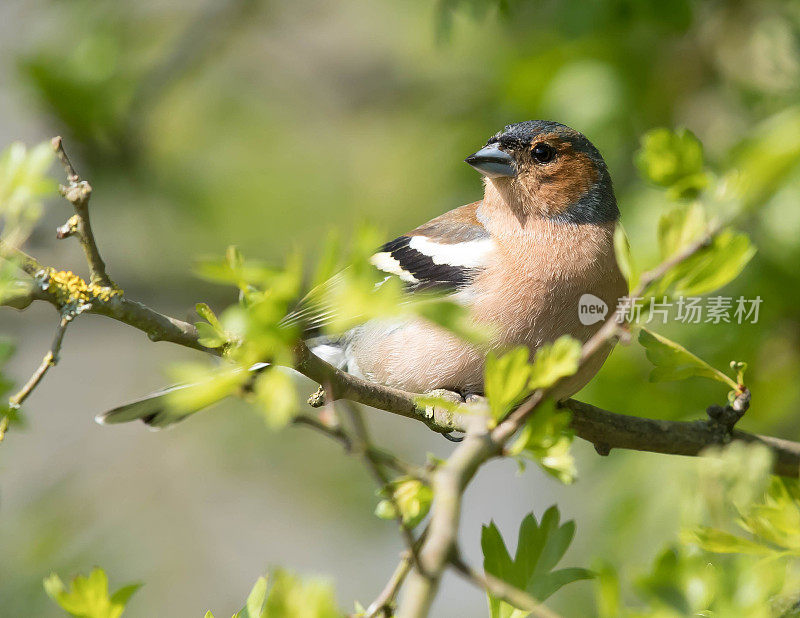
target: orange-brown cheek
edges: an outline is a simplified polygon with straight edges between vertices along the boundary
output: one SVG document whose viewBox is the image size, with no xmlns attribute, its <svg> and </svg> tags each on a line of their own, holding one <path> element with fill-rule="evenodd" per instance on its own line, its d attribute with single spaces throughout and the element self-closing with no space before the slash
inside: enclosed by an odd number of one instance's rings
<svg viewBox="0 0 800 618">
<path fill-rule="evenodd" d="M 541 203 L 546 204 L 549 216 L 555 216 L 561 214 L 578 201 L 598 180 L 598 173 L 595 165 L 588 156 L 580 152 L 572 151 L 564 154 L 550 169 L 542 170 L 541 177 L 532 181 L 536 184 Z"/>
</svg>

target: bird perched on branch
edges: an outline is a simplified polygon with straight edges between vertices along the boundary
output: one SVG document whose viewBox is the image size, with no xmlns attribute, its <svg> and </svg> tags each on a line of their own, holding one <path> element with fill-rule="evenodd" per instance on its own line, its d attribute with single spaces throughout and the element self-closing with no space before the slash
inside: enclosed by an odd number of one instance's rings
<svg viewBox="0 0 800 618">
<path fill-rule="evenodd" d="M 531 352 L 565 334 L 585 343 L 603 323 L 579 318 L 579 304 L 584 296 L 613 309 L 628 288 L 615 259 L 614 232 L 619 213 L 609 173 L 601 154 L 584 135 L 564 125 L 547 121 L 528 121 L 506 126 L 464 161 L 484 176 L 485 187 L 483 199 L 443 214 L 384 245 L 371 259 L 374 266 L 388 275 L 399 277 L 411 292 L 433 288 L 452 293 L 455 300 L 469 307 L 472 321 L 491 330 L 489 347 L 474 345 L 423 319 L 372 320 L 338 337 L 309 340 L 312 351 L 343 370 L 375 382 L 418 394 L 446 388 L 463 396 L 482 393 L 486 350 L 526 345 Z M 160 427 L 177 419 L 161 413 L 166 399 L 162 392 L 98 416 L 98 422 L 111 423 L 140 419 Z M 560 383 L 555 397 L 566 398 L 579 390 L 596 374 L 610 351 L 611 346 L 594 356 L 574 375 Z"/>
</svg>

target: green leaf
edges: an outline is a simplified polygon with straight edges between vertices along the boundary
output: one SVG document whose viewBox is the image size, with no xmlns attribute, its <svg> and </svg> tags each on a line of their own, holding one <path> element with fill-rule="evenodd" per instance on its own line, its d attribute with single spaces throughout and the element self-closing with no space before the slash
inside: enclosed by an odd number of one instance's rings
<svg viewBox="0 0 800 618">
<path fill-rule="evenodd" d="M 538 388 L 548 388 L 564 377 L 574 374 L 580 361 L 581 347 L 577 341 L 568 336 L 562 336 L 551 344 L 544 345 L 537 351 L 532 366 L 528 361 L 530 353 L 527 347 L 521 346 L 514 348 L 500 357 L 490 352 L 487 356 L 485 368 L 485 392 L 489 403 L 492 419 L 498 421 L 525 398 Z"/>
<path fill-rule="evenodd" d="M 226 251 L 226 262 L 232 271 L 240 271 L 244 264 L 244 259 L 243 255 L 236 245 L 229 245 Z"/>
<path fill-rule="evenodd" d="M 571 567 L 550 572 L 542 576 L 535 588 L 535 597 L 544 599 L 552 595 L 562 587 L 570 583 L 581 580 L 593 579 L 594 575 L 592 571 L 583 568 Z"/>
<path fill-rule="evenodd" d="M 212 349 L 224 346 L 228 341 L 226 334 L 218 329 L 213 325 L 207 322 L 196 322 L 195 326 L 198 332 L 198 341 L 200 344 Z"/>
<path fill-rule="evenodd" d="M 766 493 L 761 499 L 739 510 L 740 517 L 735 521 L 743 530 L 752 535 L 757 540 L 795 556 L 800 555 L 800 488 L 796 480 L 771 477 Z"/>
<path fill-rule="evenodd" d="M 158 426 L 166 425 L 177 421 L 190 414 L 214 404 L 228 396 L 239 394 L 242 386 L 249 378 L 249 373 L 241 368 L 228 366 L 220 367 L 200 362 L 184 363 L 170 367 L 170 372 L 176 383 L 187 386 L 169 391 L 166 397 L 167 410 L 163 414 L 163 423 Z"/>
<path fill-rule="evenodd" d="M 262 372 L 257 379 L 254 389 L 254 396 L 268 426 L 274 429 L 279 429 L 287 425 L 295 414 L 299 405 L 295 386 L 291 376 L 286 370 L 278 367 L 270 367 Z"/>
<path fill-rule="evenodd" d="M 592 573 L 586 569 L 572 568 L 553 571 L 557 563 L 561 560 L 572 540 L 575 530 L 574 522 L 559 523 L 560 516 L 556 506 L 552 506 L 545 513 L 539 523 L 531 512 L 522 522 L 519 531 L 516 554 L 512 559 L 497 527 L 493 522 L 482 528 L 481 542 L 484 558 L 484 571 L 528 593 L 539 601 L 543 601 L 568 583 L 593 577 Z M 492 618 L 513 616 L 513 607 L 489 595 Z"/>
<path fill-rule="evenodd" d="M 772 451 L 764 444 L 758 442 L 748 443 L 734 441 L 723 447 L 708 447 L 703 452 L 703 463 L 697 468 L 698 478 L 697 486 L 700 496 L 706 503 L 706 510 L 713 514 L 716 522 L 728 514 L 738 518 L 751 507 L 754 502 L 760 501 L 767 490 L 774 461 Z"/>
<path fill-rule="evenodd" d="M 129 584 L 122 587 L 112 594 L 110 598 L 112 605 L 122 606 L 124 608 L 128 603 L 133 594 L 139 590 L 143 585 L 139 583 L 134 584 Z"/>
<path fill-rule="evenodd" d="M 629 289 L 634 288 L 638 279 L 634 266 L 631 251 L 630 242 L 622 224 L 618 222 L 615 228 L 614 235 L 614 246 L 616 259 L 618 266 L 628 285 Z"/>
<path fill-rule="evenodd" d="M 694 296 L 711 292 L 722 287 L 737 277 L 755 254 L 756 250 L 747 235 L 728 228 L 716 235 L 709 245 L 676 267 L 667 278 L 673 282 L 675 295 Z"/>
<path fill-rule="evenodd" d="M 669 547 L 657 557 L 651 572 L 637 582 L 638 592 L 646 601 L 652 612 L 644 615 L 661 617 L 694 616 L 741 616 L 765 618 L 772 616 L 788 616 L 782 611 L 774 611 L 778 594 L 791 591 L 793 597 L 797 586 L 791 586 L 786 561 L 741 554 L 731 554 L 727 556 L 716 556 L 693 548 Z M 784 581 L 790 586 L 784 589 Z"/>
<path fill-rule="evenodd" d="M 311 287 L 314 288 L 324 284 L 337 274 L 343 267 L 341 260 L 341 239 L 339 235 L 336 231 L 331 231 L 328 235 L 319 260 L 315 269 Z"/>
<path fill-rule="evenodd" d="M 261 618 L 263 612 L 267 594 L 267 577 L 259 577 L 250 592 L 245 605 L 240 611 L 235 614 L 232 618 Z"/>
<path fill-rule="evenodd" d="M 325 581 L 314 579 L 303 581 L 295 575 L 282 569 L 276 569 L 267 577 L 260 577 L 251 590 L 244 607 L 232 617 L 235 618 L 345 618 L 336 607 L 332 587 Z M 213 618 L 213 613 L 209 611 L 204 615 L 208 618 Z"/>
<path fill-rule="evenodd" d="M 737 154 L 732 165 L 738 170 L 738 174 L 728 179 L 735 199 L 741 201 L 743 210 L 751 210 L 762 206 L 781 188 L 800 163 L 800 140 L 796 139 L 800 131 L 800 107 L 795 106 L 786 109 L 755 126 L 750 136 L 737 147 Z"/>
<path fill-rule="evenodd" d="M 431 413 L 433 409 L 437 409 L 449 412 L 456 412 L 465 408 L 463 402 L 441 396 L 429 394 L 421 394 L 414 397 L 414 401 L 417 406 L 424 408 Z"/>
<path fill-rule="evenodd" d="M 414 302 L 411 308 L 414 313 L 446 329 L 465 341 L 477 344 L 485 343 L 489 339 L 492 328 L 485 325 L 477 326 L 472 318 L 469 308 L 460 303 L 455 302 L 445 297 L 435 297 L 430 299 Z"/>
<path fill-rule="evenodd" d="M 636 156 L 636 163 L 644 177 L 654 184 L 671 188 L 671 195 L 676 198 L 691 197 L 697 195 L 708 183 L 707 175 L 703 171 L 703 155 L 701 142 L 688 129 L 681 129 L 675 132 L 665 128 L 659 128 L 650 131 L 643 136 L 640 149 Z"/>
<path fill-rule="evenodd" d="M 714 553 L 733 553 L 763 555 L 772 554 L 776 551 L 772 548 L 745 538 L 720 530 L 705 526 L 700 526 L 690 530 L 684 530 L 681 535 L 681 542 L 696 545 L 706 551 Z"/>
<path fill-rule="evenodd" d="M 593 565 L 593 570 L 596 580 L 596 593 L 595 595 L 598 618 L 617 618 L 622 615 L 621 606 L 621 599 L 619 578 L 616 571 L 612 565 L 605 561 L 599 560 Z"/>
<path fill-rule="evenodd" d="M 702 609 L 710 602 L 709 577 L 698 578 L 695 583 L 696 588 L 702 590 L 701 594 L 694 593 L 700 598 L 690 599 L 684 586 L 686 578 L 694 573 L 695 565 L 692 561 L 688 560 L 675 548 L 667 548 L 657 557 L 652 572 L 637 582 L 638 588 L 658 602 L 678 612 L 682 615 L 692 615 L 694 610 Z"/>
<path fill-rule="evenodd" d="M 397 511 L 391 501 L 386 499 L 380 501 L 376 506 L 374 513 L 378 518 L 386 520 L 395 520 L 398 516 Z"/>
<path fill-rule="evenodd" d="M 570 428 L 571 413 L 567 410 L 558 410 L 551 400 L 541 405 L 539 409 L 530 417 L 514 442 L 508 449 L 509 455 L 526 457 L 534 461 L 547 472 L 566 484 L 573 482 L 576 474 L 576 467 L 570 449 L 574 434 Z"/>
<path fill-rule="evenodd" d="M 218 283 L 235 285 L 239 288 L 243 301 L 247 304 L 258 301 L 267 301 L 278 307 L 282 307 L 281 314 L 276 321 L 284 317 L 289 303 L 294 302 L 299 294 L 302 281 L 302 262 L 297 254 L 289 254 L 284 268 L 276 268 L 258 260 L 246 260 L 236 247 L 230 247 L 224 259 L 216 258 L 202 258 L 195 267 L 195 274 L 207 280 Z M 206 314 L 205 308 L 200 309 Z"/>
<path fill-rule="evenodd" d="M 658 236 L 661 259 L 666 260 L 676 254 L 686 246 L 702 237 L 706 232 L 707 225 L 705 212 L 702 206 L 696 202 L 685 206 L 679 206 L 664 214 L 660 219 L 658 229 Z"/>
<path fill-rule="evenodd" d="M 416 479 L 404 477 L 393 481 L 380 491 L 380 495 L 393 496 L 394 503 L 390 499 L 382 500 L 376 508 L 375 515 L 383 519 L 396 519 L 397 515 L 394 504 L 396 503 L 405 526 L 411 530 L 423 520 L 430 510 L 433 498 L 433 491 L 428 485 Z"/>
<path fill-rule="evenodd" d="M 718 381 L 736 390 L 737 384 L 729 377 L 690 352 L 685 348 L 677 343 L 663 336 L 643 328 L 639 334 L 638 342 L 646 349 L 646 356 L 654 366 L 649 378 L 652 382 L 682 380 L 694 376 L 703 377 Z"/>
<path fill-rule="evenodd" d="M 0 240 L 13 247 L 18 247 L 23 244 L 41 215 L 42 210 L 41 199 L 44 195 L 55 194 L 56 183 L 46 175 L 54 159 L 54 153 L 50 143 L 42 143 L 29 150 L 23 143 L 15 142 L 0 154 Z"/>
<path fill-rule="evenodd" d="M 537 350 L 531 370 L 529 388 L 531 389 L 548 388 L 556 383 L 560 379 L 574 374 L 577 370 L 581 355 L 581 346 L 579 342 L 568 335 L 563 335 L 551 344 L 546 344 Z"/>
<path fill-rule="evenodd" d="M 57 574 L 53 573 L 43 581 L 46 594 L 69 614 L 78 618 L 119 618 L 122 614 L 132 595 L 140 588 L 142 584 L 130 584 L 121 588 L 109 597 L 108 590 L 108 582 L 105 572 L 99 568 L 95 568 L 88 577 L 76 576 L 72 581 L 68 590 Z"/>
<path fill-rule="evenodd" d="M 530 352 L 527 347 L 519 346 L 499 357 L 494 352 L 490 352 L 487 356 L 485 367 L 485 393 L 489 403 L 492 418 L 497 421 L 501 419 L 517 404 L 534 390 L 530 387 L 531 375 L 531 366 L 528 361 Z"/>
<path fill-rule="evenodd" d="M 329 583 L 319 580 L 311 579 L 304 582 L 294 575 L 286 571 L 278 569 L 273 572 L 270 577 L 272 583 L 261 618 L 343 618 L 343 614 L 336 608 L 333 590 Z"/>
</svg>

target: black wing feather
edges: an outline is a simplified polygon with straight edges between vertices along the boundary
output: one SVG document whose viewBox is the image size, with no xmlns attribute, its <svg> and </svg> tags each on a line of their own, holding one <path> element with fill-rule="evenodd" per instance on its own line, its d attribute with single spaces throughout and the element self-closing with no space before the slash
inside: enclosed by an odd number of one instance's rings
<svg viewBox="0 0 800 618">
<path fill-rule="evenodd" d="M 379 253 L 387 253 L 398 262 L 400 267 L 414 277 L 418 282 L 407 284 L 410 291 L 435 289 L 445 291 L 455 291 L 468 285 L 476 269 L 446 264 L 438 264 L 434 262 L 433 258 L 418 251 L 410 246 L 412 236 L 401 236 L 386 244 L 380 249 Z"/>
</svg>

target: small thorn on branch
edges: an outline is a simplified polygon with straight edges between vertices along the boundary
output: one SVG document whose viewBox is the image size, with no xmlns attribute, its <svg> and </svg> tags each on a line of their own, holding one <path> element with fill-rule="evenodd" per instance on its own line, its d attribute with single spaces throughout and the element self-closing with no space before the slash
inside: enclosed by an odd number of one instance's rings
<svg viewBox="0 0 800 618">
<path fill-rule="evenodd" d="M 77 215 L 74 215 L 69 218 L 65 224 L 56 229 L 56 236 L 59 240 L 67 238 L 77 233 L 80 220 Z"/>
<path fill-rule="evenodd" d="M 611 451 L 611 447 L 606 443 L 599 442 L 593 444 L 596 451 L 600 456 L 608 456 Z"/>
</svg>

